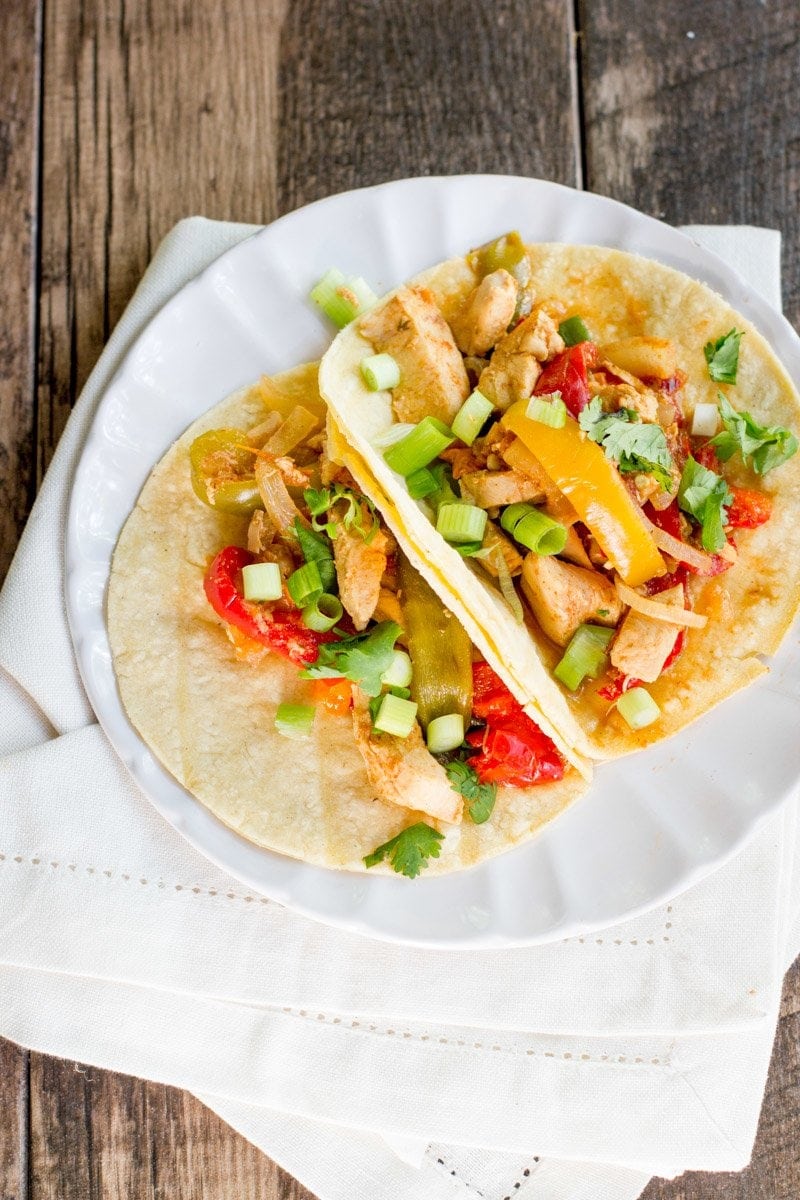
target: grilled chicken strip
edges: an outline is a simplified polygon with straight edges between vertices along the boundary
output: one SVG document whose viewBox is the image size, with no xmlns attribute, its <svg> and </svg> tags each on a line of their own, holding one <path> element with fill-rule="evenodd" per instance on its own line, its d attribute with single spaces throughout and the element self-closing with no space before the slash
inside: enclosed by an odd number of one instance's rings
<svg viewBox="0 0 800 1200">
<path fill-rule="evenodd" d="M 517 282 L 509 272 L 501 268 L 484 277 L 467 298 L 463 306 L 450 324 L 458 347 L 465 355 L 479 357 L 485 355 L 505 334 L 515 313 L 518 291 Z"/>
<path fill-rule="evenodd" d="M 370 781 L 380 799 L 407 809 L 413 809 L 448 822 L 460 822 L 463 804 L 461 796 L 453 790 L 443 768 L 430 753 L 425 744 L 420 727 L 416 723 L 407 738 L 399 738 L 389 734 L 373 734 L 367 696 L 359 687 L 353 687 L 353 723 L 356 742 L 364 760 Z"/>
<path fill-rule="evenodd" d="M 488 366 L 480 375 L 479 390 L 503 412 L 516 401 L 530 396 L 542 370 L 542 364 L 565 348 L 554 319 L 541 308 L 536 308 L 508 334 L 498 342 Z"/>
<path fill-rule="evenodd" d="M 522 571 L 522 590 L 536 619 L 547 636 L 561 646 L 565 646 L 582 623 L 589 622 L 609 626 L 615 626 L 622 613 L 622 605 L 612 583 L 599 572 L 574 565 L 550 556 L 541 556 L 531 552 L 525 558 Z"/>
<path fill-rule="evenodd" d="M 681 630 L 681 626 L 653 619 L 630 609 L 621 626 L 611 646 L 610 658 L 612 665 L 625 674 L 646 683 L 654 682 L 659 676 Z M 656 602 L 682 607 L 684 600 L 684 588 L 679 584 L 651 597 Z"/>
<path fill-rule="evenodd" d="M 397 421 L 417 423 L 428 414 L 436 417 L 449 426 L 470 391 L 466 368 L 451 331 L 436 305 L 433 295 L 427 289 L 404 287 L 376 311 L 365 315 L 360 324 L 360 333 L 374 344 L 376 351 L 389 353 L 399 364 L 401 379 L 392 394 L 393 410 Z"/>
</svg>

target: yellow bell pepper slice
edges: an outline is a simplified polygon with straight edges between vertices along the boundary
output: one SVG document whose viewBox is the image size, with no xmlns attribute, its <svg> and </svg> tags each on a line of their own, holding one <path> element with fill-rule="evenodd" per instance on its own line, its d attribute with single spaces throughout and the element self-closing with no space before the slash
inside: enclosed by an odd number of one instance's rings
<svg viewBox="0 0 800 1200">
<path fill-rule="evenodd" d="M 606 457 L 601 447 L 584 436 L 575 420 L 569 417 L 562 428 L 553 428 L 526 416 L 528 401 L 522 400 L 510 407 L 502 419 L 503 425 L 515 434 L 532 453 L 596 538 L 598 543 L 625 583 L 636 588 L 653 577 L 665 574 L 666 566 L 636 504 L 626 489 L 615 468 Z"/>
</svg>

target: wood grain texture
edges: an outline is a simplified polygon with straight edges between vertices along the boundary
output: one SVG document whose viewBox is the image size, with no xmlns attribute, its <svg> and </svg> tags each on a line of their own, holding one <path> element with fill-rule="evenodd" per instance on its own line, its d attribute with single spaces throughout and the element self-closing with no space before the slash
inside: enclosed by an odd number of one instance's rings
<svg viewBox="0 0 800 1200">
<path fill-rule="evenodd" d="M 391 0 L 357 0 L 344 10 L 340 0 L 292 0 L 283 30 L 280 53 L 279 179 L 281 209 L 290 209 L 334 192 L 405 176 L 478 172 L 539 175 L 568 184 L 579 184 L 579 136 L 573 78 L 572 6 L 564 0 L 473 0 L 456 3 L 446 0 L 399 4 Z"/>
<path fill-rule="evenodd" d="M 796 0 L 704 0 L 671 0 L 667 3 L 641 4 L 634 0 L 579 0 L 587 187 L 634 205 L 670 223 L 753 223 L 781 229 L 784 236 L 784 306 L 795 325 L 800 317 L 800 10 Z"/>
<path fill-rule="evenodd" d="M 0 1041 L 0 1200 L 28 1200 L 28 1057 L 27 1052 L 7 1041 Z"/>
<path fill-rule="evenodd" d="M 0 261 L 3 265 L 3 285 L 6 301 L 0 326 L 0 579 L 2 583 L 33 497 L 32 444 L 34 419 L 33 396 L 35 258 L 39 121 L 39 57 L 40 37 L 38 0 L 5 0 L 0 6 Z"/>
<path fill-rule="evenodd" d="M 32 1087 L 31 1198 L 37 1200 L 309 1200 L 309 1193 L 195 1099 L 177 1090 L 43 1056 L 33 1056 Z"/>
<path fill-rule="evenodd" d="M 250 0 L 225 7 L 211 1 L 179 0 L 165 4 L 119 0 L 61 0 L 46 6 L 42 168 L 43 182 L 42 232 L 41 345 L 39 360 L 39 476 L 46 467 L 72 404 L 162 237 L 179 219 L 199 213 L 208 217 L 261 223 L 275 217 L 277 209 L 275 154 L 278 34 L 286 0 Z"/>
</svg>

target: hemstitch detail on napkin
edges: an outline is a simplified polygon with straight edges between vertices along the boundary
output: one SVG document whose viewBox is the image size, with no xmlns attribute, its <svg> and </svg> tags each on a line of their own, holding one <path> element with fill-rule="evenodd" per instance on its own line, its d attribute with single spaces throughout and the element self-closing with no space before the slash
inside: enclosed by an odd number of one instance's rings
<svg viewBox="0 0 800 1200">
<path fill-rule="evenodd" d="M 267 897 L 258 895 L 237 893 L 228 889 L 206 888 L 194 885 L 167 882 L 160 878 L 153 880 L 138 876 L 134 873 L 83 865 L 70 860 L 66 862 L 51 860 L 44 856 L 31 857 L 23 855 L 0 852 L 0 865 L 4 862 L 35 867 L 48 867 L 52 870 L 66 869 L 74 875 L 79 872 L 89 877 L 101 877 L 111 880 L 115 879 L 145 887 L 154 887 L 166 893 L 172 892 L 203 897 L 222 898 L 247 904 L 282 907 Z M 596 936 L 590 934 L 562 939 L 563 943 L 609 947 L 634 946 L 651 946 L 672 941 L 669 931 L 674 927 L 673 904 L 666 908 L 667 919 L 658 931 L 651 931 L 651 936 L 627 939 Z"/>
<path fill-rule="evenodd" d="M 656 1067 L 669 1070 L 672 1064 L 671 1056 L 673 1041 L 664 1057 L 652 1057 L 612 1054 L 593 1055 L 586 1052 L 545 1050 L 540 1047 L 519 1047 L 504 1045 L 497 1042 L 471 1041 L 464 1038 L 451 1038 L 423 1033 L 416 1033 L 398 1026 L 382 1027 L 372 1022 L 294 1008 L 290 1006 L 267 1006 L 294 1018 L 335 1026 L 369 1036 L 398 1038 L 399 1040 L 448 1046 L 469 1055 L 477 1051 L 481 1053 L 497 1053 L 518 1057 L 534 1057 L 552 1060 L 554 1064 L 572 1066 L 589 1063 L 606 1067 L 628 1069 L 638 1067 Z"/>
<path fill-rule="evenodd" d="M 540 1160 L 536 1155 L 532 1160 L 532 1165 L 523 1169 L 519 1177 L 511 1184 L 500 1185 L 497 1191 L 491 1196 L 466 1180 L 446 1161 L 429 1146 L 424 1155 L 438 1172 L 454 1179 L 471 1194 L 485 1200 L 513 1200 L 520 1195 L 535 1172 Z"/>
</svg>

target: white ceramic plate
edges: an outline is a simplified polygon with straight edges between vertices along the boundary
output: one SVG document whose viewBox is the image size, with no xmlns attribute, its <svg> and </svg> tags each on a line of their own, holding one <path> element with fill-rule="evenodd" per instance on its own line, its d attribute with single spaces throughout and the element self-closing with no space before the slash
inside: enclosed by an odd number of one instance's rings
<svg viewBox="0 0 800 1200">
<path fill-rule="evenodd" d="M 104 600 L 113 546 L 151 468 L 192 420 L 227 394 L 258 377 L 322 355 L 331 334 L 307 298 L 310 288 L 331 264 L 366 278 L 380 294 L 421 269 L 515 227 L 529 240 L 603 244 L 652 257 L 710 284 L 764 333 L 793 376 L 800 383 L 800 343 L 788 324 L 720 260 L 668 226 L 613 201 L 538 180 L 479 176 L 407 180 L 331 197 L 285 217 L 225 254 L 162 308 L 132 349 L 101 402 L 76 475 L 69 512 L 66 592 L 75 647 L 87 691 L 111 742 L 157 810 L 200 851 L 253 888 L 317 919 L 378 937 L 428 945 L 504 946 L 547 941 L 619 921 L 669 898 L 724 861 L 791 790 L 800 776 L 800 653 L 796 628 L 787 638 L 770 675 L 661 746 L 598 769 L 590 793 L 524 846 L 462 874 L 417 881 L 328 871 L 257 848 L 223 826 L 159 765 L 127 720 L 117 691 L 105 625 Z"/>
</svg>

